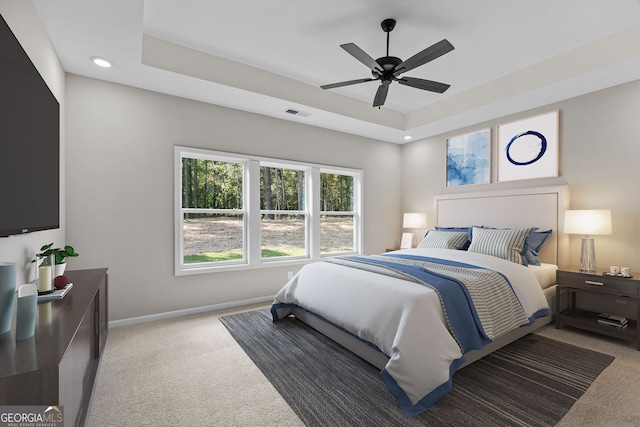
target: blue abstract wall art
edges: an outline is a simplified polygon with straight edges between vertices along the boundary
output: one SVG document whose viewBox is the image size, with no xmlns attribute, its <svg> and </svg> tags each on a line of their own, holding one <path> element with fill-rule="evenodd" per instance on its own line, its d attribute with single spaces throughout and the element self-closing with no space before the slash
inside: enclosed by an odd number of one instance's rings
<svg viewBox="0 0 640 427">
<path fill-rule="evenodd" d="M 476 184 L 488 184 L 490 180 L 490 128 L 481 130 L 447 139 L 447 150 L 446 183 L 447 187 Z"/>
</svg>

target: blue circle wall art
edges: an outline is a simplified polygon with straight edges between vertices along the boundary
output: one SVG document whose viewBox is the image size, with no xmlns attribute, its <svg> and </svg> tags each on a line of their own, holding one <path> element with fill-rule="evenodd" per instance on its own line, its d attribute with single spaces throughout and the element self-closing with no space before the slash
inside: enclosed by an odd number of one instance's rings
<svg viewBox="0 0 640 427">
<path fill-rule="evenodd" d="M 511 140 L 510 140 L 505 149 L 507 160 L 511 163 L 517 166 L 523 166 L 532 164 L 542 158 L 547 149 L 547 141 L 544 135 L 538 132 L 531 130 L 515 135 Z"/>
<path fill-rule="evenodd" d="M 554 177 L 558 177 L 558 145 L 559 112 L 558 110 L 518 121 L 497 126 L 497 182 Z"/>
</svg>

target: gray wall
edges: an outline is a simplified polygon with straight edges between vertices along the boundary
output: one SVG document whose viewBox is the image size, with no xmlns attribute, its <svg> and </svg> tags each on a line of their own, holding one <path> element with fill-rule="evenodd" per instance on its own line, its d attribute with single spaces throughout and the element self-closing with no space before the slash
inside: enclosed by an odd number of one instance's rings
<svg viewBox="0 0 640 427">
<path fill-rule="evenodd" d="M 403 172 L 402 177 L 403 196 L 402 201 L 403 211 L 426 211 L 433 220 L 432 197 L 440 193 L 484 191 L 509 188 L 533 187 L 562 184 L 570 185 L 571 209 L 610 209 L 612 213 L 613 234 L 608 236 L 594 236 L 598 266 L 604 269 L 610 265 L 629 266 L 636 275 L 640 275 L 640 199 L 638 165 L 640 158 L 640 121 L 637 116 L 640 109 L 640 80 L 560 102 L 537 109 L 497 119 L 404 145 L 402 155 Z M 547 112 L 560 109 L 560 177 L 504 183 L 497 183 L 494 175 L 492 184 L 445 188 L 445 164 L 446 138 L 488 127 L 492 128 L 494 171 L 496 154 L 495 150 L 496 126 L 516 120 Z M 579 258 L 580 236 L 572 236 L 570 246 L 570 259 L 576 266 Z"/>
<path fill-rule="evenodd" d="M 65 75 L 53 48 L 41 24 L 31 1 L 0 0 L 0 13 L 7 22 L 14 33 L 60 104 L 61 120 L 61 139 L 60 154 L 61 176 L 60 213 L 61 225 L 59 229 L 38 232 L 6 238 L 0 238 L 0 262 L 16 262 L 18 270 L 17 286 L 33 279 L 31 261 L 42 245 L 53 242 L 57 245 L 64 245 L 65 215 L 65 188 L 64 184 L 65 146 L 64 109 Z M 9 209 L 11 205 L 4 201 L 1 209 Z M 3 183 L 4 186 L 12 183 Z"/>
<path fill-rule="evenodd" d="M 367 253 L 381 252 L 399 241 L 400 217 L 401 146 L 340 133 L 74 75 L 67 75 L 67 239 L 81 254 L 76 263 L 81 268 L 107 266 L 110 270 L 110 319 L 115 320 L 206 306 L 212 306 L 264 297 L 268 299 L 280 289 L 287 279 L 287 271 L 296 271 L 301 265 L 175 277 L 173 273 L 174 229 L 173 206 L 173 146 L 178 145 L 364 169 L 364 248 Z"/>
</svg>

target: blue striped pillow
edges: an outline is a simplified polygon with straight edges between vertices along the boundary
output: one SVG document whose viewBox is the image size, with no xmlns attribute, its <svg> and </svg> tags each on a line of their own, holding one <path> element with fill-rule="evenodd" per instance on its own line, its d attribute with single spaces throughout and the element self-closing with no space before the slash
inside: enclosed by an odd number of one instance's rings
<svg viewBox="0 0 640 427">
<path fill-rule="evenodd" d="M 471 227 L 443 227 L 437 226 L 436 225 L 435 230 L 443 231 L 447 231 L 466 232 L 468 235 L 467 240 L 458 249 L 467 251 L 466 250 L 468 249 L 470 242 L 470 235 Z"/>
<path fill-rule="evenodd" d="M 472 227 L 472 239 L 468 251 L 490 255 L 508 260 L 518 264 L 527 265 L 527 261 L 524 255 L 527 248 L 527 238 L 535 228 L 509 229 L 492 229 Z"/>
<path fill-rule="evenodd" d="M 455 249 L 460 249 L 468 239 L 468 232 L 445 231 L 429 230 L 418 246 L 420 248 L 432 248 Z"/>
</svg>

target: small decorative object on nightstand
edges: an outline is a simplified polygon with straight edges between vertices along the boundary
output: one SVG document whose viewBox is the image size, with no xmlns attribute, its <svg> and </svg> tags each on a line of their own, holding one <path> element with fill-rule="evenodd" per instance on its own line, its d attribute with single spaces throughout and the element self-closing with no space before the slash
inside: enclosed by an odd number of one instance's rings
<svg viewBox="0 0 640 427">
<path fill-rule="evenodd" d="M 640 330 L 637 319 L 640 319 L 640 280 L 631 278 L 617 277 L 602 274 L 588 273 L 576 270 L 557 270 L 556 307 L 555 306 L 556 329 L 565 325 L 581 329 L 635 342 L 637 350 L 640 350 Z M 576 294 L 594 295 L 611 299 L 621 299 L 636 303 L 636 320 L 632 320 L 613 314 L 581 310 L 576 307 Z M 569 296 L 568 300 L 569 308 L 561 313 L 561 301 L 560 296 L 562 292 L 568 292 Z M 612 324 L 613 320 L 618 324 Z"/>
</svg>

